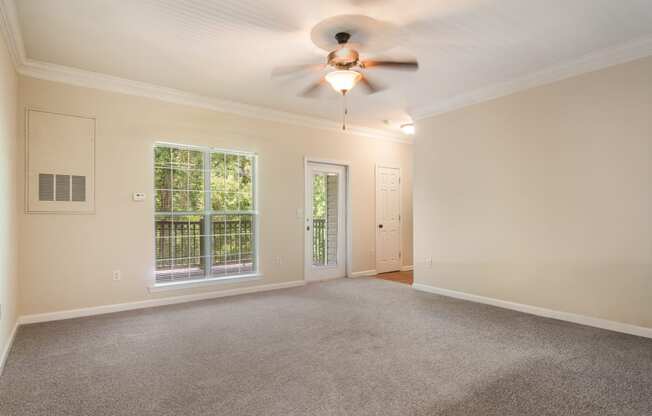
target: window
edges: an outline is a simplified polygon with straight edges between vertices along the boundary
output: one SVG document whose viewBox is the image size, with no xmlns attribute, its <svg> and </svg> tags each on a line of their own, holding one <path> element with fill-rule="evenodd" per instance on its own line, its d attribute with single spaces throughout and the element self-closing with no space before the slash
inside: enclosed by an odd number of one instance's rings
<svg viewBox="0 0 652 416">
<path fill-rule="evenodd" d="M 154 148 L 156 280 L 156 284 L 197 281 L 253 274 L 257 272 L 256 244 L 257 232 L 257 215 L 255 203 L 255 185 L 256 156 L 248 153 L 164 144 L 157 144 Z"/>
</svg>

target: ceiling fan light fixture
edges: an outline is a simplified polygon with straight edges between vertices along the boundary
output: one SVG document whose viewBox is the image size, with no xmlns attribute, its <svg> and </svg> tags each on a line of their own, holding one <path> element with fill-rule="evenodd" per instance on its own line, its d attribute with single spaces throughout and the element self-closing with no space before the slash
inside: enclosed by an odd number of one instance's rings
<svg viewBox="0 0 652 416">
<path fill-rule="evenodd" d="M 403 133 L 407 135 L 414 135 L 415 133 L 415 128 L 414 124 L 411 123 L 401 124 L 400 128 Z"/>
<path fill-rule="evenodd" d="M 342 94 L 344 94 L 352 89 L 361 78 L 362 77 L 360 73 L 356 71 L 348 70 L 337 70 L 328 73 L 325 77 L 326 80 L 331 86 L 334 90 Z"/>
</svg>

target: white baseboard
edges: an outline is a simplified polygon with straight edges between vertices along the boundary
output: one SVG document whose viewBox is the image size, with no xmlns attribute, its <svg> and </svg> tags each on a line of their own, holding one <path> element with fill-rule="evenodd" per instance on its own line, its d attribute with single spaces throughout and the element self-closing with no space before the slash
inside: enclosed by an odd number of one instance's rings
<svg viewBox="0 0 652 416">
<path fill-rule="evenodd" d="M 314 283 L 325 282 L 342 279 L 342 278 L 346 278 L 344 277 L 339 276 L 337 277 L 323 277 L 310 279 L 306 279 L 305 282 L 308 283 Z"/>
<path fill-rule="evenodd" d="M 296 287 L 306 285 L 305 280 L 280 283 L 261 285 L 218 291 L 147 300 L 127 303 L 106 305 L 101 306 L 54 312 L 21 316 L 17 321 L 20 325 L 90 316 L 131 310 L 189 302 L 217 298 L 274 290 Z"/>
<path fill-rule="evenodd" d="M 652 338 L 652 328 L 648 328 L 624 323 L 597 318 L 566 312 L 559 311 L 523 304 L 506 301 L 452 290 L 440 288 L 423 284 L 415 283 L 411 286 L 417 290 L 440 295 L 494 306 L 526 313 L 544 317 L 556 319 L 627 334 L 639 336 L 648 338 Z"/>
<path fill-rule="evenodd" d="M 374 276 L 377 274 L 376 270 L 368 270 L 364 271 L 352 272 L 350 275 L 351 278 L 365 277 Z"/>
<path fill-rule="evenodd" d="M 374 276 L 378 274 L 376 270 L 366 270 L 364 271 L 360 271 L 351 273 L 349 277 L 353 278 Z M 402 266 L 400 267 L 400 271 L 409 271 L 413 270 L 414 266 L 412 265 L 408 265 L 410 266 Z"/>
<path fill-rule="evenodd" d="M 2 355 L 0 357 L 0 376 L 4 370 L 5 364 L 12 346 L 14 341 L 15 336 L 19 324 L 16 322 L 2 351 Z"/>
</svg>

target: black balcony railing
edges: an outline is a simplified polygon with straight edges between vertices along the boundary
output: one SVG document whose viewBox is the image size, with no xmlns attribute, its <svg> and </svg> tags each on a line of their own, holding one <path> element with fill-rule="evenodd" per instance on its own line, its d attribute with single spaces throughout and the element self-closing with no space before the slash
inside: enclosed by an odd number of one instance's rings
<svg viewBox="0 0 652 416">
<path fill-rule="evenodd" d="M 205 265 L 204 246 L 206 242 L 204 235 L 204 220 L 187 222 L 164 220 L 157 220 L 155 224 L 156 240 L 157 276 L 160 280 L 177 280 L 182 279 L 184 275 L 191 278 L 204 275 Z M 253 271 L 253 266 L 255 247 L 253 239 L 253 216 L 242 215 L 238 218 L 212 222 L 212 262 L 213 274 L 228 274 L 239 271 L 244 272 Z M 326 219 L 313 219 L 313 265 L 326 265 Z"/>
<path fill-rule="evenodd" d="M 313 265 L 324 265 L 326 261 L 326 219 L 313 219 Z"/>
<path fill-rule="evenodd" d="M 204 220 L 186 222 L 182 221 L 156 220 L 155 224 L 157 271 L 157 280 L 179 280 L 185 278 L 195 278 L 204 274 L 206 260 L 205 251 L 205 244 L 212 242 L 212 275 L 230 274 L 253 271 L 255 244 L 253 238 L 253 215 L 234 215 L 232 219 L 213 221 L 211 225 L 212 241 L 205 236 L 204 225 Z"/>
</svg>

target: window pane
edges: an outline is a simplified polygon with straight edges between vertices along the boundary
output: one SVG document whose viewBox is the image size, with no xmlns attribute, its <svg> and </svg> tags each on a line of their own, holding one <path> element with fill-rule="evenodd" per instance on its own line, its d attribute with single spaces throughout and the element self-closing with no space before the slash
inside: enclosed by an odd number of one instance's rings
<svg viewBox="0 0 652 416">
<path fill-rule="evenodd" d="M 172 268 L 173 260 L 156 260 L 156 280 L 161 282 L 170 281 L 171 279 Z"/>
<path fill-rule="evenodd" d="M 241 167 L 240 172 L 240 192 L 247 194 L 252 194 L 252 177 L 253 173 L 252 168 L 252 157 L 245 156 L 241 156 L 240 163 Z"/>
<path fill-rule="evenodd" d="M 204 192 L 198 191 L 189 191 L 189 211 L 197 212 L 204 210 Z"/>
<path fill-rule="evenodd" d="M 213 171 L 211 171 L 211 191 L 216 192 L 223 192 L 225 185 L 223 172 Z"/>
<path fill-rule="evenodd" d="M 239 254 L 239 236 L 237 230 L 239 221 L 236 219 L 230 219 L 229 221 L 230 225 L 236 225 L 232 229 L 236 232 L 230 232 L 225 235 L 225 250 L 227 269 L 227 273 L 234 274 L 239 272 L 239 266 L 238 262 Z"/>
<path fill-rule="evenodd" d="M 213 209 L 213 210 L 218 211 L 222 211 L 226 209 L 225 206 L 225 200 L 224 195 L 226 194 L 219 192 L 212 192 L 211 200 Z"/>
<path fill-rule="evenodd" d="M 164 147 L 155 147 L 155 166 L 169 166 L 171 162 L 171 149 Z"/>
<path fill-rule="evenodd" d="M 225 186 L 226 168 L 225 155 L 222 153 L 213 153 L 211 156 L 211 190 L 220 192 L 224 191 Z"/>
<path fill-rule="evenodd" d="M 203 247 L 203 216 L 157 216 L 156 223 L 157 279 L 172 280 L 194 279 L 205 274 L 203 268 L 206 263 L 202 261 Z"/>
<path fill-rule="evenodd" d="M 252 198 L 251 194 L 245 194 L 241 193 L 240 195 L 239 193 L 239 206 L 240 210 L 244 211 L 251 210 L 253 207 L 252 202 Z"/>
<path fill-rule="evenodd" d="M 172 240 L 173 236 L 173 221 L 172 217 L 166 216 L 157 216 L 155 223 L 156 249 L 156 260 L 162 260 L 171 259 L 174 257 Z M 169 264 L 171 268 L 171 261 Z"/>
<path fill-rule="evenodd" d="M 325 219 L 326 215 L 326 176 L 322 174 L 317 174 L 313 176 L 313 218 L 321 219 Z"/>
<path fill-rule="evenodd" d="M 226 275 L 226 252 L 225 245 L 226 225 L 227 217 L 222 215 L 212 216 L 212 227 L 213 239 L 212 253 L 213 267 L 212 272 L 213 276 Z"/>
<path fill-rule="evenodd" d="M 252 215 L 240 215 L 240 269 L 241 273 L 251 273 L 254 269 L 254 264 L 253 259 L 255 250 L 255 246 L 253 237 L 254 219 Z"/>
<path fill-rule="evenodd" d="M 236 193 L 228 192 L 230 193 L 225 193 L 222 195 L 224 199 L 224 210 L 231 211 L 237 211 L 239 208 L 238 194 Z"/>
<path fill-rule="evenodd" d="M 174 228 L 174 235 L 179 236 L 198 236 L 203 234 L 203 216 L 195 215 L 190 215 L 186 216 L 173 216 Z M 181 256 L 184 257 L 189 257 L 187 256 Z"/>
<path fill-rule="evenodd" d="M 189 168 L 191 169 L 195 169 L 202 170 L 203 168 L 203 152 L 199 151 L 191 150 L 187 153 L 189 153 Z"/>
<path fill-rule="evenodd" d="M 157 167 L 155 170 L 155 189 L 163 189 L 167 190 L 171 189 L 171 179 L 172 171 L 168 168 Z"/>
<path fill-rule="evenodd" d="M 205 278 L 204 265 L 204 257 L 192 257 L 188 259 L 188 270 L 189 274 L 188 279 L 195 280 Z"/>
<path fill-rule="evenodd" d="M 191 170 L 187 172 L 188 178 L 188 190 L 204 191 L 204 172 L 201 170 Z"/>
<path fill-rule="evenodd" d="M 326 264 L 326 243 L 327 239 L 326 220 L 327 201 L 326 184 L 326 176 L 322 173 L 313 175 L 313 222 L 312 232 L 313 240 L 313 265 L 318 266 L 322 266 Z"/>
<path fill-rule="evenodd" d="M 232 275 L 233 274 L 252 273 L 255 269 L 254 257 L 255 251 L 254 231 L 255 219 L 253 215 L 227 214 L 229 215 L 217 215 L 212 218 L 213 234 L 213 264 L 212 273 L 216 275 L 224 273 Z"/>
<path fill-rule="evenodd" d="M 165 190 L 162 191 L 157 189 L 156 193 L 155 210 L 158 212 L 172 212 L 172 192 Z"/>
<path fill-rule="evenodd" d="M 169 280 L 174 281 L 178 281 L 189 280 L 188 259 L 186 258 L 175 258 L 172 263 L 172 268 L 169 273 Z"/>
<path fill-rule="evenodd" d="M 230 192 L 235 192 L 239 191 L 239 173 L 240 169 L 239 162 L 239 157 L 236 155 L 226 154 L 226 178 L 225 191 Z"/>
<path fill-rule="evenodd" d="M 190 211 L 190 207 L 189 194 L 187 191 L 172 191 L 172 211 L 177 212 L 186 212 Z"/>
<path fill-rule="evenodd" d="M 187 168 L 189 165 L 189 151 L 185 149 L 173 148 L 171 151 L 171 164 L 175 167 Z"/>
<path fill-rule="evenodd" d="M 172 189 L 177 190 L 189 190 L 188 175 L 188 171 L 183 169 L 172 169 Z"/>
<path fill-rule="evenodd" d="M 224 153 L 220 152 L 214 152 L 212 153 L 211 154 L 211 169 L 217 171 L 221 170 L 224 171 L 225 167 L 225 159 L 226 155 Z"/>
</svg>

